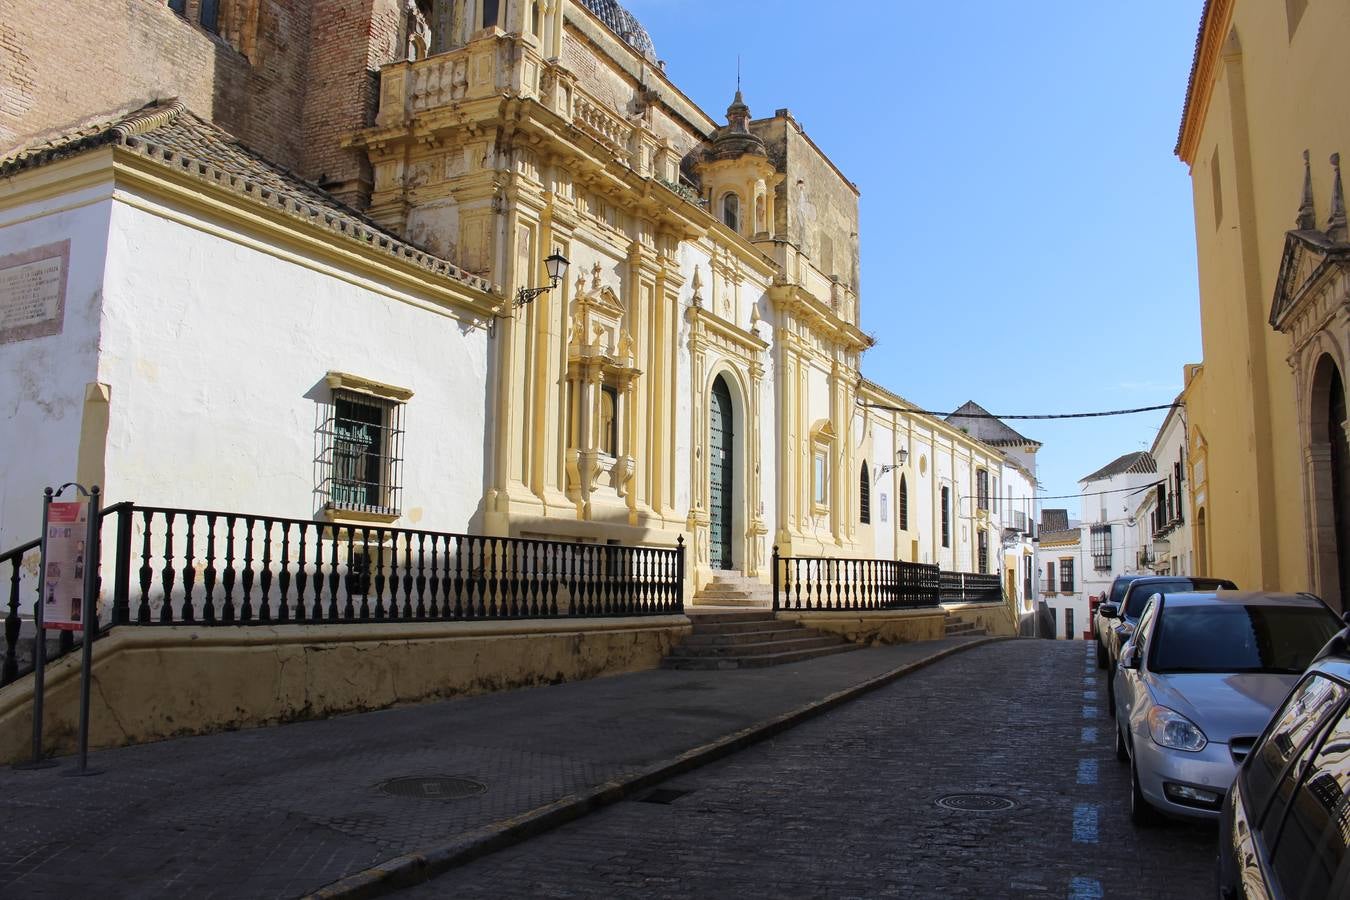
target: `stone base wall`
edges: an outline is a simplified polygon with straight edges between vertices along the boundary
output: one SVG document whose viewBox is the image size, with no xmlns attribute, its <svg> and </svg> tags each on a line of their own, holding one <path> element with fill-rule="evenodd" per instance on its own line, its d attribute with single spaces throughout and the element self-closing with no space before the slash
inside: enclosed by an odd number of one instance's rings
<svg viewBox="0 0 1350 900">
<path fill-rule="evenodd" d="M 777 619 L 796 622 L 820 631 L 838 634 L 856 643 L 876 643 L 889 644 L 941 639 L 945 632 L 945 618 L 941 609 L 921 609 L 894 611 L 778 612 Z"/>
<path fill-rule="evenodd" d="M 646 619 L 251 627 L 120 627 L 95 645 L 90 714 L 90 748 L 96 749 L 364 711 L 505 689 L 542 685 L 653 668 L 691 630 L 688 618 L 677 615 Z M 74 753 L 78 726 L 79 654 L 70 654 L 48 667 L 45 680 L 44 749 L 49 755 Z M 31 757 L 33 675 L 0 689 L 0 765 Z"/>
</svg>

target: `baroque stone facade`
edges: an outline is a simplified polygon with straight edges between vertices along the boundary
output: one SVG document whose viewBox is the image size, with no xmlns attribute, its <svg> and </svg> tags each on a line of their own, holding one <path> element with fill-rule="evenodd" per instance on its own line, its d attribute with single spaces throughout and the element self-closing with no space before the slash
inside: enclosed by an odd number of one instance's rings
<svg viewBox="0 0 1350 900">
<path fill-rule="evenodd" d="M 901 558 L 1005 575 L 1015 592 L 1030 596 L 1031 558 L 1020 549 L 1000 564 L 1013 514 L 997 502 L 1004 452 L 860 379 L 860 358 L 873 342 L 860 329 L 859 193 L 785 108 L 756 119 L 738 90 L 722 121 L 702 112 L 667 78 L 650 35 L 613 0 L 176 0 L 125 0 L 56 34 L 29 3 L 0 28 L 29 50 L 8 62 L 23 89 L 0 100 L 0 142 L 30 147 L 4 162 L 13 179 L 0 205 L 12 210 L 14 249 L 38 239 L 21 225 L 59 212 L 41 207 L 75 156 L 84 179 L 106 178 L 116 205 L 135 195 L 140 213 L 225 242 L 181 257 L 227 267 L 242 246 L 310 273 L 301 277 L 257 266 L 257 289 L 293 294 L 248 299 L 259 333 L 294 327 L 286 310 L 339 293 L 369 352 L 330 351 L 352 343 L 350 330 L 330 335 L 319 311 L 285 357 L 269 356 L 278 420 L 298 421 L 307 401 L 334 408 L 325 386 L 357 384 L 385 404 L 406 404 L 408 443 L 399 503 L 379 503 L 378 521 L 498 534 L 669 546 L 687 539 L 696 586 L 723 569 L 767 580 L 769 554 Z M 114 441 L 81 425 L 81 458 L 127 492 L 160 490 L 113 463 Z M 256 477 L 303 489 L 306 473 L 282 455 L 250 461 Z M 174 339 L 189 335 L 191 310 L 242 302 L 198 278 Z M 117 414 L 131 383 L 102 390 L 104 431 L 134 433 L 138 424 Z M 207 508 L 238 508 L 227 484 L 207 485 L 190 501 Z M 56 138 L 25 135 L 101 114 L 100 125 Z M 130 216 L 113 213 L 100 252 L 113 253 Z M 174 380 L 221 379 L 225 355 Z M 565 276 L 551 282 L 545 259 L 559 254 L 571 263 Z M 254 417 L 258 440 L 272 440 L 284 423 Z M 439 349 L 458 365 L 453 378 L 427 362 Z M 327 518 L 353 514 L 318 489 Z M 1034 484 L 1034 460 L 1015 460 L 1020 480 Z M 105 305 L 130 291 L 104 280 Z M 378 311 L 381 296 L 397 301 L 398 316 Z M 175 357 L 168 342 L 140 358 Z M 331 247 L 305 243 L 328 228 Z M 1023 521 L 1034 501 L 1020 493 Z"/>
</svg>

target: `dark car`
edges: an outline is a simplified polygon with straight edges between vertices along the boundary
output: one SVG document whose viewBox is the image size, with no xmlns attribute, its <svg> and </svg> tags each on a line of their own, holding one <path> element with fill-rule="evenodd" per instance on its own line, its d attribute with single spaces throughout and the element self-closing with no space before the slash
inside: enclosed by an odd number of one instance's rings
<svg viewBox="0 0 1350 900">
<path fill-rule="evenodd" d="M 1103 603 L 1098 609 L 1098 617 L 1103 620 L 1102 633 L 1106 643 L 1107 665 L 1106 679 L 1108 708 L 1110 715 L 1115 716 L 1114 677 L 1122 646 L 1129 640 L 1149 599 L 1155 595 L 1179 592 L 1204 592 L 1218 590 L 1237 590 L 1237 585 L 1226 579 L 1183 576 L 1143 576 L 1135 578 L 1126 585 L 1121 603 Z"/>
<path fill-rule="evenodd" d="M 1097 665 L 1100 670 L 1108 667 L 1109 658 L 1106 648 L 1107 638 L 1105 632 L 1112 626 L 1112 621 L 1107 619 L 1100 614 L 1100 605 L 1094 617 L 1093 630 L 1096 639 Z M 1103 599 L 1102 605 L 1108 603 L 1113 604 L 1118 610 L 1122 602 L 1127 588 L 1130 583 L 1144 577 L 1151 577 L 1140 574 L 1126 574 L 1117 576 L 1113 581 L 1109 590 Z"/>
<path fill-rule="evenodd" d="M 1227 899 L 1344 898 L 1350 896 L 1350 628 L 1332 638 L 1284 702 L 1244 760 L 1225 799 L 1220 818 L 1217 867 L 1219 896 Z"/>
</svg>

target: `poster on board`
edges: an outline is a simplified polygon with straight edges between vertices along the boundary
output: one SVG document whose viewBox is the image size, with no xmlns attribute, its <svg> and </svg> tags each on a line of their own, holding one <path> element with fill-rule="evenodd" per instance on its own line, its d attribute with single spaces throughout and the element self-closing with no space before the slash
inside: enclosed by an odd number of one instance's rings
<svg viewBox="0 0 1350 900">
<path fill-rule="evenodd" d="M 54 502 L 49 505 L 47 530 L 43 598 L 43 624 L 45 628 L 64 630 L 82 630 L 81 622 L 85 568 L 88 551 L 87 547 L 89 506 L 86 501 Z"/>
</svg>

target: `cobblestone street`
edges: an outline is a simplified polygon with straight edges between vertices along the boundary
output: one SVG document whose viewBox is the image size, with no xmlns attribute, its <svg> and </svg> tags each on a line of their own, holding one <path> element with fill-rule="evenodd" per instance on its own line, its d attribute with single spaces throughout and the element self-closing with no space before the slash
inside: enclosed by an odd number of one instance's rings
<svg viewBox="0 0 1350 900">
<path fill-rule="evenodd" d="M 1025 640 L 992 644 L 949 658 L 744 752 L 666 783 L 664 795 L 627 801 L 411 889 L 405 897 L 933 897 L 1200 898 L 1211 894 L 1215 829 L 1178 822 L 1139 832 L 1128 821 L 1128 777 L 1113 755 L 1103 685 L 1088 644 Z M 991 793 L 1016 802 L 1010 811 L 967 813 L 940 808 L 938 799 L 960 793 Z"/>
</svg>

